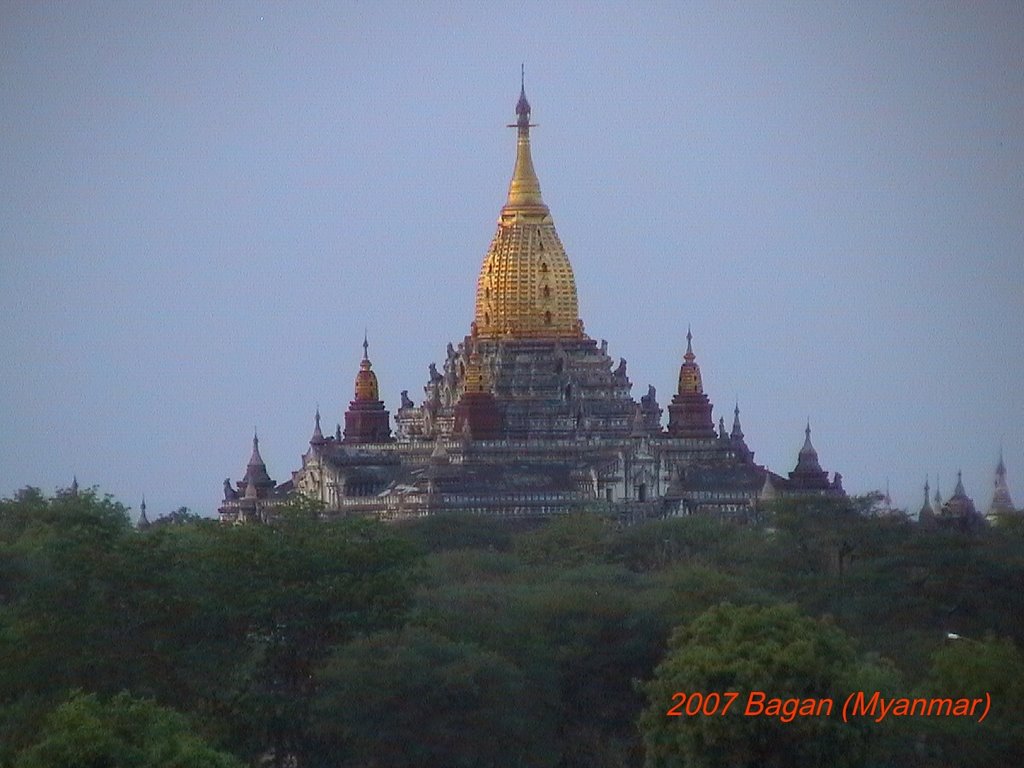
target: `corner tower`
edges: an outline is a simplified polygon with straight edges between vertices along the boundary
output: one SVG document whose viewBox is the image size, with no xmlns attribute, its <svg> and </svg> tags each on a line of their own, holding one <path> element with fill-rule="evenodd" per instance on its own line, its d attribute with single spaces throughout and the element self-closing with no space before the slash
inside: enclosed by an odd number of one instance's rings
<svg viewBox="0 0 1024 768">
<path fill-rule="evenodd" d="M 714 438 L 715 434 L 712 416 L 712 405 L 703 390 L 701 373 L 692 349 L 692 334 L 689 329 L 686 336 L 687 347 L 679 374 L 677 392 L 669 406 L 669 418 L 668 433 L 674 437 L 701 438 Z"/>
<path fill-rule="evenodd" d="M 583 337 L 573 270 L 555 229 L 548 207 L 543 202 L 539 181 L 533 166 L 530 144 L 530 107 L 523 83 L 516 107 L 517 121 L 509 126 L 517 129 L 517 150 L 515 164 L 506 202 L 499 215 L 497 229 L 482 265 L 477 284 L 474 325 L 475 335 L 484 340 L 517 339 L 577 339 Z"/>
<path fill-rule="evenodd" d="M 364 335 L 363 349 L 364 353 L 355 381 L 354 397 L 344 415 L 345 426 L 343 442 L 347 444 L 361 443 L 388 442 L 391 438 L 389 420 L 389 414 L 379 396 L 379 385 L 368 356 L 368 341 Z M 319 427 L 319 417 L 316 425 Z"/>
</svg>

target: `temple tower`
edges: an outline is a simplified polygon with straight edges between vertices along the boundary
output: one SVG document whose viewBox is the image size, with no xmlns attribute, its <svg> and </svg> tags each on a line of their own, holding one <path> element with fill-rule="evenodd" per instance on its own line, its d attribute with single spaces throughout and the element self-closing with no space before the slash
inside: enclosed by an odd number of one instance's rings
<svg viewBox="0 0 1024 768">
<path fill-rule="evenodd" d="M 798 461 L 793 471 L 788 474 L 793 487 L 800 490 L 829 490 L 832 486 L 828 479 L 828 474 L 820 466 L 818 455 L 811 441 L 809 421 L 805 429 L 805 441 L 798 454 Z"/>
<path fill-rule="evenodd" d="M 1000 449 L 999 461 L 995 472 L 993 498 L 986 516 L 992 521 L 1004 515 L 1012 515 L 1016 513 L 1010 494 L 1006 479 L 1006 470 L 1003 459 L 1002 449 Z"/>
<path fill-rule="evenodd" d="M 687 347 L 683 362 L 680 368 L 677 392 L 668 407 L 669 413 L 668 434 L 674 437 L 701 438 L 716 437 L 712 417 L 712 405 L 703 390 L 701 373 L 692 349 L 692 334 L 688 328 L 687 337 Z"/>
<path fill-rule="evenodd" d="M 474 344 L 466 367 L 463 391 L 454 411 L 454 434 L 476 440 L 494 440 L 500 437 L 502 419 L 481 362 L 481 357 Z"/>
<path fill-rule="evenodd" d="M 935 514 L 932 508 L 929 496 L 930 490 L 928 478 L 926 477 L 924 488 L 924 495 L 923 504 L 918 515 L 918 522 L 927 525 L 934 524 L 935 518 Z"/>
<path fill-rule="evenodd" d="M 389 420 L 389 414 L 379 396 L 378 381 L 368 357 L 368 341 L 364 335 L 363 348 L 364 352 L 355 381 L 355 390 L 354 397 L 344 415 L 345 425 L 343 443 L 350 444 L 385 442 L 391 439 Z M 319 428 L 319 418 L 316 424 Z"/>
<path fill-rule="evenodd" d="M 631 397 L 625 359 L 615 365 L 603 341 L 600 346 L 585 334 L 579 311 L 573 270 L 542 197 L 530 150 L 531 109 L 522 84 L 516 108 L 516 158 L 506 200 L 499 214 L 496 231 L 480 268 L 470 333 L 457 345 L 450 344 L 442 367 L 432 366 L 420 407 L 404 404 L 395 418 L 400 441 L 465 436 L 467 428 L 477 438 L 484 434 L 511 440 L 568 439 L 579 437 L 627 437 L 633 426 L 636 403 Z M 647 432 L 658 433 L 657 404 L 652 399 L 644 413 Z M 487 392 L 493 399 L 498 418 L 489 412 Z M 481 392 L 478 376 L 487 384 Z"/>
</svg>

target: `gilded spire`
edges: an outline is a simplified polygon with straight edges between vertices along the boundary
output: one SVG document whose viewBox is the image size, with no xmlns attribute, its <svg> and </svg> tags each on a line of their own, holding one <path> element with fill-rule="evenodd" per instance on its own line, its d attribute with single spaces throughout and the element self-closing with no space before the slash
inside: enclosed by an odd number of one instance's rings
<svg viewBox="0 0 1024 768">
<path fill-rule="evenodd" d="M 542 200 L 540 186 L 533 164 L 530 147 L 530 128 L 535 126 L 530 123 L 531 108 L 525 94 L 524 74 L 520 94 L 516 107 L 517 122 L 508 126 L 517 128 L 517 153 L 515 165 L 509 189 L 507 202 L 504 210 L 511 210 L 523 208 L 547 210 Z"/>
<path fill-rule="evenodd" d="M 481 361 L 481 357 L 474 342 L 465 370 L 464 392 L 489 392 L 489 387 L 488 382 Z"/>
<path fill-rule="evenodd" d="M 549 210 L 543 201 L 530 150 L 531 108 L 522 82 L 516 109 L 517 121 L 509 126 L 517 129 L 516 159 L 506 201 L 499 216 L 498 227 L 484 260 L 478 279 L 474 320 L 471 334 L 485 340 L 502 339 L 578 339 L 584 337 L 582 323 L 579 318 L 575 281 L 571 265 L 555 229 Z"/>
<path fill-rule="evenodd" d="M 376 375 L 372 370 L 372 365 L 368 356 L 368 340 L 364 331 L 363 352 L 363 357 L 360 363 L 360 368 L 355 380 L 355 401 L 379 401 L 379 388 Z"/>
<path fill-rule="evenodd" d="M 684 357 L 684 362 L 680 368 L 678 383 L 678 391 L 679 395 L 690 394 L 703 394 L 702 378 L 699 365 L 695 361 L 695 355 L 692 348 L 692 334 L 689 327 L 686 335 L 687 347 Z"/>
</svg>

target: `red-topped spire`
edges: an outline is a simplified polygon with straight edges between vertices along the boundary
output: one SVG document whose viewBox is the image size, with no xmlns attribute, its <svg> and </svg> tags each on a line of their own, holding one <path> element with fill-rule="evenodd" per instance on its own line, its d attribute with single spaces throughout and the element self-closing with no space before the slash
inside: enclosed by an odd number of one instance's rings
<svg viewBox="0 0 1024 768">
<path fill-rule="evenodd" d="M 354 397 L 344 415 L 345 425 L 343 443 L 368 443 L 390 441 L 389 415 L 380 399 L 378 381 L 368 355 L 368 335 L 364 329 L 363 355 L 356 378 Z"/>
<path fill-rule="evenodd" d="M 700 367 L 696 362 L 692 346 L 692 332 L 689 326 L 686 334 L 687 344 L 684 360 L 680 367 L 677 392 L 669 406 L 669 422 L 668 431 L 670 435 L 682 437 L 715 437 L 712 415 L 712 406 L 704 392 Z"/>
</svg>

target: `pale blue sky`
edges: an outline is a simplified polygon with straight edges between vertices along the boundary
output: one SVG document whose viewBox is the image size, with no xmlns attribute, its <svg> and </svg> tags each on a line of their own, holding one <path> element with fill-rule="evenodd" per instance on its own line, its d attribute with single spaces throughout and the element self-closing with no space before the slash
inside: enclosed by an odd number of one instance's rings
<svg viewBox="0 0 1024 768">
<path fill-rule="evenodd" d="M 151 517 L 182 505 L 212 514 L 225 476 L 241 476 L 254 423 L 272 476 L 281 481 L 300 465 L 317 403 L 332 427 L 351 399 L 364 325 L 389 410 L 405 388 L 419 401 L 428 366 L 470 328 L 476 277 L 505 195 L 514 155 L 513 113 L 522 61 L 534 120 L 534 158 L 546 200 L 574 267 L 586 330 L 626 360 L 637 398 L 653 383 L 664 406 L 674 386 L 689 323 L 716 419 L 740 399 L 744 430 L 758 460 L 781 473 L 792 470 L 808 416 L 824 467 L 842 472 L 852 493 L 891 485 L 894 501 L 917 510 L 925 474 L 939 473 L 947 497 L 959 466 L 978 506 L 987 506 L 1001 441 L 1017 505 L 1024 502 L 1024 8 L 1018 3 L 548 3 L 1 3 L 0 17 L 0 496 L 29 483 L 51 490 L 77 476 L 135 507 L 145 493 Z"/>
</svg>

